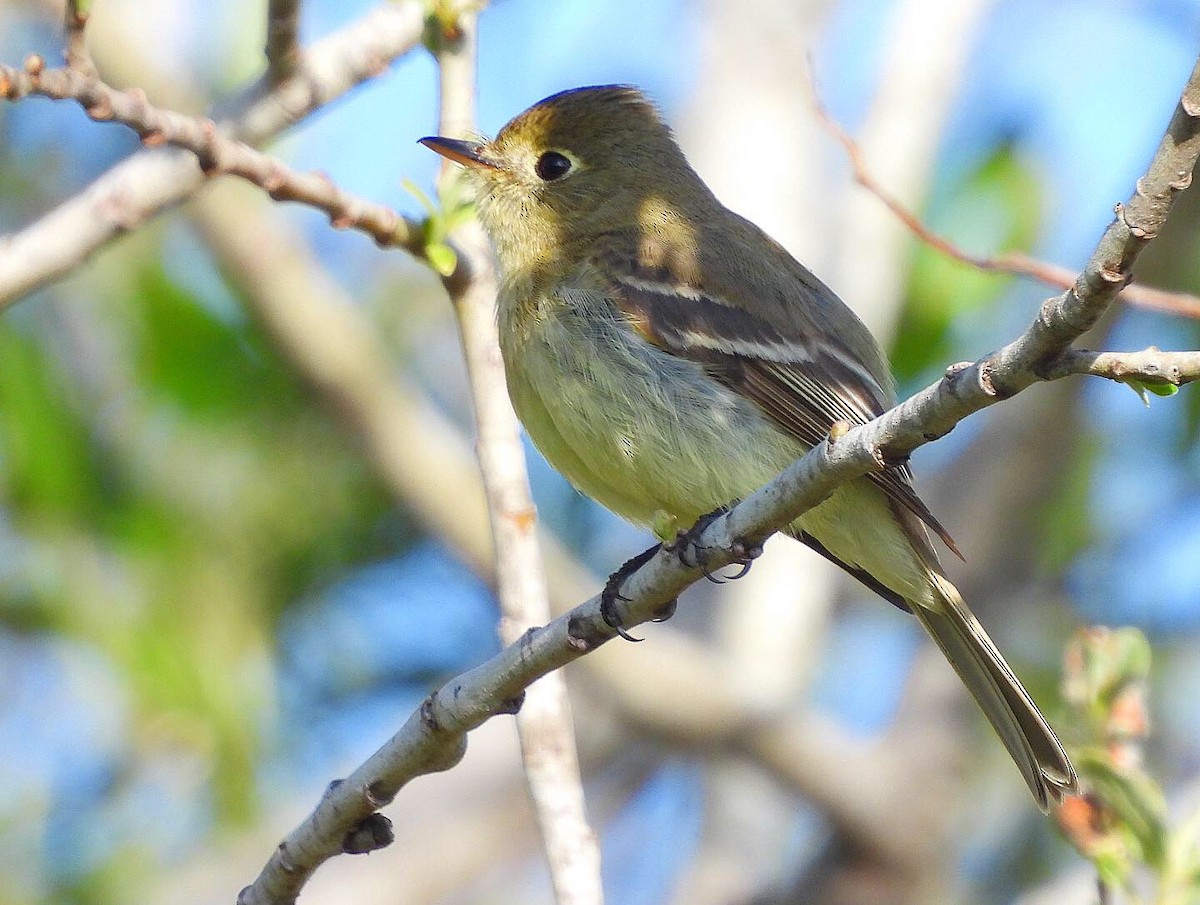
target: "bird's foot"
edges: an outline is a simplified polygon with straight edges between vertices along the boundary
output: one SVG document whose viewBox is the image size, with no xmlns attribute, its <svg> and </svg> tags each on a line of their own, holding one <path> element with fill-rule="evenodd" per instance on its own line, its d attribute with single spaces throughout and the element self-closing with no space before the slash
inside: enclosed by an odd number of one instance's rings
<svg viewBox="0 0 1200 905">
<path fill-rule="evenodd" d="M 609 577 L 601 594 L 601 615 L 605 622 L 616 631 L 619 636 L 630 642 L 639 642 L 645 639 L 632 636 L 624 626 L 622 619 L 616 609 L 616 602 L 629 600 L 620 593 L 621 586 L 626 579 L 657 554 L 663 544 L 659 544 L 633 557 L 622 565 Z M 653 622 L 662 622 L 674 615 L 678 600 L 673 598 L 661 607 L 653 618 Z"/>
<path fill-rule="evenodd" d="M 700 517 L 691 528 L 678 531 L 674 539 L 663 547 L 675 553 L 684 566 L 690 568 L 700 568 L 706 579 L 717 584 L 721 584 L 728 580 L 736 580 L 745 576 L 753 563 L 763 552 L 761 544 L 752 544 L 736 539 L 731 551 L 734 555 L 732 563 L 741 567 L 736 574 L 722 577 L 716 575 L 707 567 L 708 555 L 705 548 L 699 542 L 700 537 L 708 526 L 727 512 L 729 507 L 722 507 Z"/>
</svg>

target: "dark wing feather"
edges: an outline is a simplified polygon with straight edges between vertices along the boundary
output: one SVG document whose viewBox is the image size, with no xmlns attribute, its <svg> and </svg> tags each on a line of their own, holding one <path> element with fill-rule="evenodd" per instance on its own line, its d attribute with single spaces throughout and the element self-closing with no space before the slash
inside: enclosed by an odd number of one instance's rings
<svg viewBox="0 0 1200 905">
<path fill-rule="evenodd" d="M 613 295 L 620 309 L 644 338 L 672 354 L 704 363 L 713 377 L 754 402 L 772 421 L 810 447 L 824 440 L 835 421 L 864 424 L 890 407 L 890 396 L 866 367 L 834 340 L 820 336 L 786 336 L 776 326 L 691 285 L 662 281 L 663 273 L 621 272 L 609 259 L 604 270 L 615 282 Z M 894 466 L 869 476 L 892 500 L 918 517 L 957 555 L 962 555 L 947 531 L 914 492 L 908 466 Z"/>
</svg>

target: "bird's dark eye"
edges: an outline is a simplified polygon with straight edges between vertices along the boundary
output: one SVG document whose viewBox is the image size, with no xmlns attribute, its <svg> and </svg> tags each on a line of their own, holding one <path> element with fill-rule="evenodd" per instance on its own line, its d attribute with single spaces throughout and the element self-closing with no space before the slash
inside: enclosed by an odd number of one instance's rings
<svg viewBox="0 0 1200 905">
<path fill-rule="evenodd" d="M 535 171 L 539 178 L 545 181 L 552 181 L 560 178 L 568 173 L 572 166 L 572 161 L 562 154 L 554 151 L 548 151 L 540 156 L 535 165 Z"/>
</svg>

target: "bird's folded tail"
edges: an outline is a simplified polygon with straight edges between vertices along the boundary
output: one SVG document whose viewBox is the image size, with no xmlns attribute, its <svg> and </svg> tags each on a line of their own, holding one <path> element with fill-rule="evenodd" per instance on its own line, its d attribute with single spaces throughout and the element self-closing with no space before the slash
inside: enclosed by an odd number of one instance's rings
<svg viewBox="0 0 1200 905">
<path fill-rule="evenodd" d="M 1078 793 L 1077 776 L 1063 747 L 1021 683 L 952 584 L 937 572 L 929 570 L 929 578 L 937 597 L 934 605 L 910 602 L 911 609 L 943 652 L 1001 738 L 1043 811 L 1047 811 L 1051 800 L 1060 801 L 1064 795 Z"/>
</svg>

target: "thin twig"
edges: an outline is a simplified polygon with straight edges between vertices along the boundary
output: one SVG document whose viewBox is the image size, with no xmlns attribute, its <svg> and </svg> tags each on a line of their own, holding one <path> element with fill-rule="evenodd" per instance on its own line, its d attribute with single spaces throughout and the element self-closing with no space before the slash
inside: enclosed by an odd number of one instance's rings
<svg viewBox="0 0 1200 905">
<path fill-rule="evenodd" d="M 1084 374 L 1101 377 L 1117 382 L 1172 386 L 1179 387 L 1200 380 L 1200 351 L 1162 351 L 1153 346 L 1138 352 L 1100 352 L 1078 349 L 1069 350 L 1058 357 L 1052 365 L 1043 371 L 1044 379 L 1057 379 L 1064 376 Z"/>
<path fill-rule="evenodd" d="M 65 50 L 64 55 L 66 66 L 85 76 L 92 77 L 96 76 L 96 68 L 87 47 L 85 32 L 90 14 L 91 0 L 67 0 L 64 17 L 65 39 Z"/>
<path fill-rule="evenodd" d="M 0 310 L 35 289 L 72 271 L 97 249 L 196 192 L 206 182 L 191 152 L 142 151 L 113 167 L 92 184 L 16 234 L 0 237 Z M 263 81 L 246 87 L 223 114 L 214 115 L 223 132 L 250 145 L 257 146 L 364 81 L 385 71 L 390 61 L 418 46 L 425 28 L 425 4 L 419 0 L 387 0 L 368 13 L 307 49 L 296 76 L 272 88 Z M 0 75 L 0 98 L 8 93 L 4 75 Z"/>
<path fill-rule="evenodd" d="M 947 238 L 935 232 L 884 187 L 871 170 L 856 140 L 832 116 L 822 102 L 810 66 L 807 84 L 814 109 L 820 123 L 844 149 L 856 181 L 885 205 L 910 232 L 927 245 L 947 256 L 981 270 L 1029 277 L 1059 289 L 1070 289 L 1079 275 L 1068 268 L 1036 259 L 1024 253 L 1011 251 L 993 255 L 982 255 L 968 252 Z M 1131 282 L 1122 289 L 1121 299 L 1131 305 L 1193 318 L 1200 318 L 1200 298 L 1187 293 L 1173 292 Z"/>
<path fill-rule="evenodd" d="M 927 0 L 896 0 L 888 4 L 887 29 L 883 32 L 871 98 L 859 126 L 858 140 L 865 158 L 875 163 L 877 180 L 889 186 L 900 203 L 915 207 L 926 195 L 935 175 L 939 144 L 965 72 L 971 67 L 978 36 L 986 29 L 994 0 L 954 0 L 933 17 Z M 844 182 L 833 200 L 839 237 L 832 242 L 831 285 L 858 310 L 874 316 L 869 325 L 885 345 L 894 334 L 902 314 L 910 247 L 905 228 L 869 196 Z"/>
<path fill-rule="evenodd" d="M 497 283 L 487 241 L 478 223 L 473 221 L 455 233 L 455 249 L 469 279 L 452 276 L 445 281 L 460 330 L 471 386 L 478 436 L 478 450 L 496 552 L 496 587 L 501 609 L 500 637 L 507 646 L 552 618 L 519 426 L 506 392 L 494 311 Z M 563 673 L 554 671 L 530 687 L 516 718 L 524 768 L 540 831 L 556 901 L 561 905 L 602 905 L 599 845 L 587 821 L 573 723 Z M 452 26 L 436 36 L 435 55 L 440 71 L 440 135 L 466 136 L 475 129 L 476 11 L 460 12 Z M 462 178 L 456 168 L 442 167 L 442 180 Z"/>
<path fill-rule="evenodd" d="M 269 0 L 267 18 L 267 36 L 265 50 L 267 61 L 267 79 L 272 84 L 276 84 L 290 77 L 298 67 L 301 53 L 299 39 L 300 0 Z"/>
<path fill-rule="evenodd" d="M 175 146 L 194 153 L 205 176 L 233 175 L 257 185 L 276 200 L 298 201 L 326 212 L 335 228 L 353 228 L 366 233 L 382 246 L 400 246 L 420 258 L 424 255 L 420 224 L 387 207 L 356 197 L 339 188 L 323 173 L 295 171 L 284 162 L 225 135 L 211 120 L 153 107 L 139 89 L 118 90 L 96 79 L 84 77 L 70 68 L 45 69 L 40 57 L 30 55 L 21 71 L 0 65 L 0 92 L 12 101 L 30 95 L 78 102 L 92 120 L 117 122 L 135 130 L 147 147 Z"/>
<path fill-rule="evenodd" d="M 1178 193 L 1189 184 L 1200 150 L 1200 66 L 1198 62 L 1150 168 L 1099 243 L 1073 290 L 1045 302 L 1035 321 L 1010 345 L 971 365 L 951 369 L 944 378 L 869 423 L 818 445 L 774 480 L 707 526 L 699 538 L 710 571 L 731 563 L 744 543 L 770 535 L 828 497 L 837 487 L 946 434 L 957 422 L 1046 378 L 1062 355 L 1110 308 L 1141 250 L 1160 230 Z M 489 661 L 451 681 L 430 695 L 393 738 L 343 782 L 333 786 L 307 819 L 285 839 L 264 872 L 286 881 L 244 902 L 290 902 L 320 863 L 340 852 L 346 839 L 415 776 L 452 767 L 465 751 L 466 734 L 496 714 L 511 711 L 513 703 L 531 682 L 609 641 L 615 634 L 602 615 L 598 596 L 540 629 L 530 632 Z M 616 610 L 623 625 L 641 625 L 701 575 L 672 553 L 655 557 L 624 582 Z"/>
</svg>

